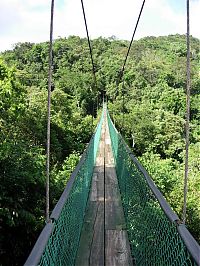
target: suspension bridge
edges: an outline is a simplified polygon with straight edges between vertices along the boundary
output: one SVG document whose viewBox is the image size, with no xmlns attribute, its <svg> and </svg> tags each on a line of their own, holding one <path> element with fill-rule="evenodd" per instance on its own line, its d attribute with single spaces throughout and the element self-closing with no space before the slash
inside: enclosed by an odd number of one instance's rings
<svg viewBox="0 0 200 266">
<path fill-rule="evenodd" d="M 190 56 L 189 33 L 189 0 L 187 0 L 187 105 L 186 128 L 186 149 L 183 216 L 183 221 L 174 213 L 147 172 L 135 157 L 114 125 L 105 104 L 97 127 L 90 141 L 77 166 L 73 172 L 60 199 L 49 217 L 49 170 L 50 148 L 50 110 L 52 78 L 52 62 L 53 18 L 54 0 L 52 0 L 51 11 L 50 36 L 49 63 L 48 98 L 47 154 L 47 185 L 46 224 L 24 266 L 48 265 L 53 266 L 67 266 L 96 266 L 157 265 L 161 266 L 170 265 L 182 266 L 187 265 L 200 265 L 200 247 L 196 241 L 187 229 L 185 223 L 188 168 L 189 128 L 190 98 Z M 81 0 L 82 7 L 92 65 L 92 69 L 95 87 L 97 87 L 94 63 L 84 7 L 83 0 Z M 144 0 L 142 5 L 120 75 L 118 83 L 122 81 L 128 56 L 144 5 Z"/>
<path fill-rule="evenodd" d="M 72 175 L 61 197 L 50 216 L 50 222 L 46 224 L 25 264 L 26 266 L 35 265 L 77 265 L 81 266 L 92 265 L 106 265 L 110 266 L 119 265 L 200 265 L 200 247 L 187 229 L 185 225 L 181 223 L 178 217 L 172 210 L 148 174 L 132 153 L 120 134 L 115 127 L 105 106 L 101 118 L 96 130 Z"/>
</svg>

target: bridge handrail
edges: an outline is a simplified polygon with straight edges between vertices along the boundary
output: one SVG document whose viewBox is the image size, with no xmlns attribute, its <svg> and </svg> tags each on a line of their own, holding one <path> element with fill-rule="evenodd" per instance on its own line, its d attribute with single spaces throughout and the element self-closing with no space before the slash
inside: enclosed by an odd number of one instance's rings
<svg viewBox="0 0 200 266">
<path fill-rule="evenodd" d="M 185 224 L 181 223 L 181 222 L 177 214 L 173 211 L 160 191 L 157 187 L 152 179 L 148 173 L 145 169 L 136 158 L 133 153 L 132 151 L 114 125 L 110 117 L 108 110 L 107 111 L 107 116 L 114 129 L 118 135 L 131 159 L 138 169 L 143 175 L 149 187 L 155 196 L 158 202 L 165 214 L 171 222 L 176 224 L 177 231 L 178 231 L 180 236 L 188 250 L 195 262 L 198 266 L 200 265 L 200 246 L 191 234 L 185 225 Z"/>
<path fill-rule="evenodd" d="M 58 220 L 59 217 L 64 206 L 68 199 L 76 177 L 84 163 L 88 152 L 90 148 L 91 144 L 97 142 L 95 147 L 94 150 L 94 158 L 93 163 L 95 162 L 99 139 L 95 140 L 97 131 L 98 132 L 98 136 L 100 139 L 101 125 L 102 127 L 103 117 L 103 111 L 102 114 L 97 125 L 95 130 L 90 140 L 90 141 L 82 155 L 80 160 L 78 164 L 72 173 L 62 194 L 55 207 L 54 208 L 50 217 L 50 222 L 46 224 L 39 236 L 31 252 L 24 265 L 25 266 L 35 266 L 39 264 L 42 256 L 45 250 L 45 248 L 54 230 L 54 222 Z"/>
<path fill-rule="evenodd" d="M 177 214 L 173 211 L 160 191 L 156 186 L 152 179 L 148 173 L 145 169 L 135 157 L 131 150 L 125 142 L 123 138 L 121 138 L 124 143 L 129 154 L 131 158 L 140 171 L 142 172 L 151 190 L 157 199 L 162 209 L 171 222 L 175 222 L 177 226 L 177 229 L 188 250 L 197 264 L 198 265 L 200 265 L 200 246 L 191 234 L 185 225 L 185 224 L 181 223 L 179 218 Z"/>
<path fill-rule="evenodd" d="M 68 182 L 67 183 L 66 187 L 61 196 L 59 200 L 54 208 L 50 217 L 53 220 L 57 220 L 60 215 L 60 213 L 69 195 L 71 189 L 73 185 L 75 179 L 79 171 L 85 160 L 86 156 L 91 144 L 94 139 L 99 126 L 101 126 L 103 118 L 103 111 L 100 119 L 90 140 L 90 141 L 82 155 L 80 160 L 78 164 L 70 176 L 70 178 Z M 95 163 L 96 153 L 95 155 L 94 161 Z"/>
</svg>

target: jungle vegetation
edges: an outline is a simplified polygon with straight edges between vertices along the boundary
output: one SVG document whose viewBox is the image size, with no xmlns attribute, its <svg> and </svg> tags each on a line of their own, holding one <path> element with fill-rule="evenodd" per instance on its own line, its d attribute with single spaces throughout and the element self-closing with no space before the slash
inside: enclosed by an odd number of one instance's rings
<svg viewBox="0 0 200 266">
<path fill-rule="evenodd" d="M 109 111 L 116 125 L 130 146 L 134 143 L 133 152 L 147 169 L 154 181 L 174 210 L 182 217 L 185 140 L 186 70 L 186 35 L 170 35 L 161 37 L 147 37 L 133 42 L 123 80 L 119 79 L 120 71 L 129 45 L 128 41 L 119 40 L 114 37 L 108 38 L 100 38 L 92 40 L 93 53 L 97 82 L 96 88 L 93 78 L 87 39 L 74 36 L 54 40 L 53 49 L 53 76 L 52 99 L 51 128 L 51 155 L 50 204 L 52 210 L 60 196 L 73 169 L 77 163 L 92 134 L 100 113 L 97 103 L 102 106 L 103 94 L 107 97 Z M 45 223 L 45 178 L 47 105 L 48 53 L 48 42 L 38 44 L 30 43 L 17 43 L 12 50 L 6 51 L 0 54 L 0 163 L 1 190 L 0 194 L 1 206 L 0 211 L 2 227 L 0 237 L 3 244 L 1 252 L 1 264 L 6 265 L 20 265 L 24 263 L 38 236 Z M 191 115 L 189 173 L 189 184 L 187 208 L 187 227 L 200 244 L 200 85 L 200 40 L 191 37 Z M 95 112 L 95 118 L 93 122 L 93 108 Z"/>
</svg>

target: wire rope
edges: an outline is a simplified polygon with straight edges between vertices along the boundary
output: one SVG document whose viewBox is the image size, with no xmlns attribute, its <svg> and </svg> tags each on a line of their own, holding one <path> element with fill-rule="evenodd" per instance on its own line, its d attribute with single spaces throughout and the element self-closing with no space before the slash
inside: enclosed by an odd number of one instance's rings
<svg viewBox="0 0 200 266">
<path fill-rule="evenodd" d="M 47 156 L 46 163 L 46 220 L 47 224 L 50 220 L 49 217 L 49 187 L 50 167 L 50 128 L 51 104 L 51 97 L 52 77 L 52 70 L 53 54 L 52 49 L 53 51 L 53 28 L 54 8 L 54 0 L 52 0 L 51 3 L 51 9 L 50 26 L 50 30 L 49 49 L 49 59 L 48 66 L 49 64 L 48 77 L 48 94 L 47 113 L 47 148 L 46 152 Z"/>
<path fill-rule="evenodd" d="M 186 135 L 185 140 L 185 164 L 184 183 L 184 197 L 183 210 L 183 214 L 182 218 L 184 224 L 186 220 L 186 211 L 187 199 L 188 185 L 189 165 L 189 145 L 190 139 L 189 141 L 190 129 L 190 85 L 191 87 L 190 72 L 191 72 L 190 65 L 190 11 L 189 0 L 186 0 L 187 10 L 187 35 L 186 39 L 187 45 L 187 64 L 186 68 L 187 74 L 187 79 L 186 98 L 186 113 L 185 132 Z"/>
<path fill-rule="evenodd" d="M 135 35 L 137 29 L 141 16 L 141 15 L 143 11 L 144 5 L 146 0 L 143 0 L 142 6 L 141 6 L 140 10 L 136 23 L 133 33 L 128 49 L 125 58 L 122 68 L 120 72 L 118 84 L 120 84 L 120 81 L 123 79 L 125 68 L 127 61 L 130 51 Z M 122 131 L 124 127 L 124 114 L 125 110 L 124 105 L 124 90 L 125 92 L 124 86 L 124 82 L 123 80 L 122 89 L 122 96 L 123 100 L 122 103 L 122 107 L 123 111 L 122 109 L 123 114 L 122 121 Z"/>
<path fill-rule="evenodd" d="M 89 36 L 89 34 L 87 22 L 85 10 L 83 0 L 81 0 L 82 11 L 83 13 L 84 21 L 87 37 L 88 44 L 90 55 L 92 66 L 92 70 L 94 82 L 94 84 L 97 91 L 97 85 L 96 76 L 95 72 L 96 74 L 95 67 L 93 57 L 91 42 Z M 93 105 L 93 118 L 94 116 L 94 103 Z M 97 98 L 97 105 L 98 105 L 98 99 Z M 97 97 L 98 98 L 98 94 L 97 96 Z M 98 91 L 96 92 L 98 93 Z M 96 107 L 98 108 L 98 106 Z"/>
<path fill-rule="evenodd" d="M 143 2 L 138 16 L 136 24 L 134 30 L 131 41 L 130 42 L 126 56 L 123 64 L 122 69 L 120 73 L 120 82 L 123 77 L 125 68 L 127 62 L 128 56 L 130 52 L 131 47 L 134 39 L 137 28 L 141 17 L 141 15 L 143 11 L 144 5 L 146 0 L 143 0 Z"/>
</svg>

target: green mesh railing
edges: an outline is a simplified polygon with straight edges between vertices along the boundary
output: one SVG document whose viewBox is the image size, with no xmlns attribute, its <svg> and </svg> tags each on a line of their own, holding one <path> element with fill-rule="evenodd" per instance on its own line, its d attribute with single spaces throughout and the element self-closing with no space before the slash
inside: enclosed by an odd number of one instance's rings
<svg viewBox="0 0 200 266">
<path fill-rule="evenodd" d="M 74 172 L 73 172 L 61 197 L 53 211 L 51 217 L 50 216 L 52 222 L 47 224 L 44 228 L 37 241 L 30 255 L 25 264 L 26 266 L 35 265 L 52 265 L 50 266 L 58 265 L 67 266 L 74 265 L 77 251 L 79 245 L 79 241 L 84 218 L 87 201 L 89 193 L 94 164 L 95 162 L 100 139 L 103 119 L 103 111 L 102 116 L 94 134 L 89 143 L 88 146 Z"/>
<path fill-rule="evenodd" d="M 179 218 L 171 209 L 145 170 L 136 159 L 133 155 L 131 151 L 127 146 L 121 136 L 117 131 L 112 122 L 108 113 L 107 114 L 108 122 L 116 168 L 126 223 L 132 256 L 136 265 L 178 265 L 200 265 L 200 247 L 191 235 L 184 225 L 178 225 Z"/>
</svg>

